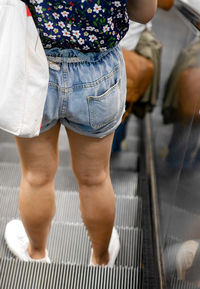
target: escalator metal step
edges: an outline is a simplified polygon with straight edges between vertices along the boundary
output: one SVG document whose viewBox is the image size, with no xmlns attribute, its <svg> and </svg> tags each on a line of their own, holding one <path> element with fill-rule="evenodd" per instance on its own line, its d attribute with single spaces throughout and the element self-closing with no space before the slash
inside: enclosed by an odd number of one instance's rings
<svg viewBox="0 0 200 289">
<path fill-rule="evenodd" d="M 5 142 L 15 142 L 14 136 L 11 134 L 4 131 L 0 129 L 0 143 Z"/>
<path fill-rule="evenodd" d="M 137 268 L 127 268 L 117 267 L 113 268 L 101 267 L 89 267 L 81 265 L 59 264 L 45 264 L 31 262 L 27 263 L 21 261 L 11 260 L 0 260 L 0 288 L 5 289 L 9 288 L 20 289 L 43 289 L 41 288 L 50 289 L 96 289 L 125 289 L 140 288 L 140 270 Z"/>
<path fill-rule="evenodd" d="M 128 122 L 126 134 L 127 135 L 132 137 L 133 136 L 140 137 L 141 132 L 141 128 L 140 124 L 129 121 Z"/>
<path fill-rule="evenodd" d="M 196 284 L 191 282 L 176 280 L 175 279 L 172 283 L 171 281 L 170 288 L 175 289 L 199 289 L 199 286 Z"/>
<path fill-rule="evenodd" d="M 67 263 L 88 265 L 90 257 L 91 251 L 91 247 L 88 235 L 86 230 L 83 224 L 73 223 L 60 223 L 52 222 L 51 230 L 50 232 L 47 246 L 49 253 L 50 258 L 52 262 Z M 119 254 L 116 261 L 116 266 L 139 267 L 141 266 L 142 250 L 142 230 L 137 228 L 130 228 L 116 227 L 118 231 L 121 245 Z M 4 239 L 4 233 L 6 224 L 9 220 L 4 218 L 0 220 L 0 258 L 11 258 L 13 257 L 6 245 Z"/>
<path fill-rule="evenodd" d="M 128 152 L 116 152 L 112 153 L 111 157 L 111 161 L 110 164 L 112 169 L 124 170 L 131 171 L 137 171 L 138 169 L 138 154 L 134 152 L 130 152 L 126 151 Z"/>
<path fill-rule="evenodd" d="M 115 225 L 119 226 L 136 227 L 141 227 L 141 218 L 142 208 L 141 199 L 138 197 L 116 196 L 116 212 Z M 54 218 L 54 222 L 61 222 L 65 221 L 67 222 L 82 223 L 80 212 L 79 194 L 76 192 L 56 191 L 56 214 Z M 1 218 L 19 218 L 18 205 L 18 188 L 0 187 L 0 206 Z"/>
<path fill-rule="evenodd" d="M 137 173 L 132 172 L 122 171 L 111 170 L 111 176 L 113 187 L 115 191 L 116 195 L 127 195 L 131 196 L 136 193 L 138 177 Z M 19 187 L 21 175 L 20 170 L 20 165 L 13 163 L 0 163 L 0 183 L 2 186 Z M 78 190 L 75 178 L 70 168 L 64 167 L 59 167 L 55 179 L 55 189 L 60 190 L 76 191 Z"/>
<path fill-rule="evenodd" d="M 165 241 L 165 248 L 163 252 L 163 259 L 165 270 L 165 274 L 168 285 L 168 288 L 177 289 L 195 289 L 199 288 L 199 281 L 190 278 L 190 281 L 186 279 L 187 280 L 178 280 L 177 274 L 182 268 L 183 272 L 183 276 L 185 275 L 183 271 L 188 272 L 187 270 L 185 271 L 184 266 L 180 266 L 180 263 L 176 261 L 178 261 L 177 255 L 180 248 L 183 243 L 181 240 L 174 236 L 169 237 L 168 235 Z M 197 266 L 195 274 L 193 277 L 194 279 L 194 276 L 199 277 L 199 271 L 198 266 Z M 186 261 L 189 262 L 189 259 Z M 194 275 L 194 270 L 193 273 Z"/>
<path fill-rule="evenodd" d="M 119 153 L 113 153 L 111 158 L 111 162 L 110 164 L 112 169 L 135 171 L 137 170 L 138 160 L 138 154 L 133 152 L 121 152 Z M 13 143 L 1 143 L 0 146 L 0 158 L 1 162 L 8 162 L 19 163 L 19 155 L 17 150 L 17 146 Z M 71 167 L 70 154 L 70 152 L 66 150 L 63 149 L 59 151 L 59 162 L 61 166 L 67 166 Z"/>
</svg>

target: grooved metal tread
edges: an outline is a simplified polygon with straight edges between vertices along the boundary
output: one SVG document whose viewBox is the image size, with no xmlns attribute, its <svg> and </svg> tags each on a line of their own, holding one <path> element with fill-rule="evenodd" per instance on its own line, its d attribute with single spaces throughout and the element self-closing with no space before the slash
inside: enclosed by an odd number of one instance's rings
<svg viewBox="0 0 200 289">
<path fill-rule="evenodd" d="M 52 262 L 66 263 L 70 263 L 88 265 L 90 257 L 91 251 L 91 247 L 89 238 L 86 230 L 83 224 L 71 223 L 60 223 L 52 222 L 52 224 L 50 232 L 47 246 L 49 253 L 50 258 Z M 119 254 L 116 261 L 115 266 L 121 266 L 134 267 L 141 266 L 142 250 L 142 230 L 137 228 L 130 228 L 116 227 L 119 234 L 120 242 L 121 245 Z M 12 253 L 8 249 L 5 243 L 4 238 L 5 227 L 9 219 L 0 219 L 0 258 L 13 258 Z"/>
<path fill-rule="evenodd" d="M 180 248 L 183 243 L 183 240 L 181 240 L 174 236 L 167 236 L 165 240 L 165 248 L 163 252 L 163 259 L 165 270 L 165 272 L 166 278 L 169 284 L 168 288 L 179 289 L 195 289 L 199 288 L 199 284 L 197 284 L 194 280 L 193 282 L 189 282 L 189 280 L 178 280 L 177 277 L 177 272 L 178 268 L 177 263 L 177 254 Z M 198 268 L 196 272 L 198 275 Z"/>
<path fill-rule="evenodd" d="M 172 280 L 170 283 L 169 288 L 176 289 L 199 289 L 199 286 L 196 284 L 191 282 L 176 280 Z"/>
<path fill-rule="evenodd" d="M 90 267 L 81 265 L 61 264 L 49 264 L 35 263 L 31 262 L 27 263 L 16 260 L 0 260 L 0 288 L 5 289 L 21 289 L 23 288 L 30 289 L 81 289 L 133 289 L 140 288 L 140 270 L 137 268 L 125 268 L 119 267 L 111 268 L 100 266 L 102 267 Z"/>
<path fill-rule="evenodd" d="M 135 171 L 137 170 L 138 162 L 138 154 L 133 152 L 130 152 L 126 151 L 128 152 L 113 153 L 111 157 L 111 160 L 110 165 L 112 169 L 120 169 L 124 170 Z M 0 158 L 1 162 L 8 162 L 19 163 L 19 155 L 17 149 L 17 147 L 15 143 L 0 143 Z M 59 154 L 59 162 L 61 166 L 67 166 L 71 167 L 71 165 L 70 152 L 66 149 L 60 149 Z"/>
<path fill-rule="evenodd" d="M 114 190 L 117 195 L 134 195 L 136 191 L 137 186 L 138 174 L 133 172 L 123 171 L 111 170 L 111 177 Z M 11 163 L 0 163 L 0 183 L 2 186 L 17 187 L 19 186 L 21 177 L 20 166 L 19 164 Z M 56 190 L 61 190 L 76 191 L 78 190 L 74 175 L 73 174 L 71 168 L 63 167 L 59 167 L 55 179 L 55 186 Z"/>
<path fill-rule="evenodd" d="M 6 132 L 7 131 L 4 131 L 0 129 L 0 142 L 15 142 L 14 135 L 11 134 Z"/>
<path fill-rule="evenodd" d="M 141 227 L 141 222 L 142 206 L 141 199 L 138 197 L 116 196 L 116 212 L 115 225 L 119 226 L 136 227 Z M 53 221 L 60 222 L 66 221 L 69 222 L 82 223 L 80 212 L 80 205 L 78 192 L 58 191 L 55 192 L 56 198 L 56 214 Z M 0 187 L 0 210 L 2 218 L 15 218 L 19 217 L 18 206 L 18 188 Z"/>
</svg>

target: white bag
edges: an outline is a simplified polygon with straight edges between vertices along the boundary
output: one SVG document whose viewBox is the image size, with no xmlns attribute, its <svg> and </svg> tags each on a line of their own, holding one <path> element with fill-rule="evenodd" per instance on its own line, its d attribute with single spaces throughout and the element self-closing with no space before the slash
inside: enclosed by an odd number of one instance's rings
<svg viewBox="0 0 200 289">
<path fill-rule="evenodd" d="M 29 10 L 23 2 L 19 0 L 0 0 L 0 128 L 15 135 L 23 137 L 33 137 L 39 135 L 44 107 L 47 93 L 49 77 L 49 72 L 47 59 L 34 22 Z"/>
</svg>

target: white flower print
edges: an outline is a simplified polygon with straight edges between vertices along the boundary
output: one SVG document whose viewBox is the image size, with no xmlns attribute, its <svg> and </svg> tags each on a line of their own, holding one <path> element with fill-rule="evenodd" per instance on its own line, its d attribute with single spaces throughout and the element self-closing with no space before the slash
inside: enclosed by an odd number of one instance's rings
<svg viewBox="0 0 200 289">
<path fill-rule="evenodd" d="M 110 30 L 110 27 L 107 25 L 106 24 L 103 28 L 103 32 L 106 32 Z"/>
<path fill-rule="evenodd" d="M 83 45 L 85 42 L 81 37 L 78 41 L 79 43 L 79 44 Z"/>
<path fill-rule="evenodd" d="M 100 50 L 102 52 L 106 51 L 108 49 L 105 47 L 101 47 Z"/>
<path fill-rule="evenodd" d="M 110 18 L 107 18 L 107 23 L 110 24 L 112 23 L 112 17 L 108 17 Z"/>
<path fill-rule="evenodd" d="M 72 25 L 68 23 L 66 26 L 70 31 L 72 26 Z"/>
<path fill-rule="evenodd" d="M 68 17 L 69 13 L 70 12 L 64 11 L 61 12 L 61 13 L 63 17 Z"/>
<path fill-rule="evenodd" d="M 91 31 L 95 30 L 95 28 L 91 26 L 90 26 L 86 28 L 86 30 Z"/>
<path fill-rule="evenodd" d="M 58 25 L 62 28 L 66 27 L 65 26 L 64 22 L 60 21 L 59 23 L 58 21 Z"/>
<path fill-rule="evenodd" d="M 59 19 L 60 15 L 59 14 L 54 12 L 53 15 L 55 19 Z"/>
<path fill-rule="evenodd" d="M 50 35 L 49 38 L 53 40 L 57 39 L 56 38 L 56 35 Z"/>
<path fill-rule="evenodd" d="M 48 23 L 45 23 L 46 28 L 49 30 L 53 29 L 53 23 L 49 21 Z"/>
<path fill-rule="evenodd" d="M 116 1 L 112 3 L 117 7 L 120 7 L 121 5 L 120 1 Z"/>
<path fill-rule="evenodd" d="M 123 15 L 120 13 L 118 13 L 117 16 L 117 18 L 122 18 Z"/>
<path fill-rule="evenodd" d="M 113 0 L 109 1 L 108 7 L 104 6 L 104 0 L 92 1 L 94 0 L 80 0 L 80 5 L 76 5 L 77 0 L 68 1 L 64 0 L 60 1 L 32 0 L 26 0 L 26 2 L 30 3 L 30 10 L 38 27 L 43 45 L 46 48 L 56 47 L 57 44 L 62 48 L 73 48 L 84 52 L 89 51 L 94 52 L 98 51 L 102 52 L 114 46 L 125 34 L 128 29 L 128 17 L 125 9 L 127 0 Z M 80 21 L 75 21 L 79 17 Z M 97 22 L 99 23 L 97 28 Z"/>
<path fill-rule="evenodd" d="M 63 36 L 71 37 L 70 32 L 69 34 L 69 30 L 68 32 L 65 28 L 63 31 L 62 29 Z"/>
<path fill-rule="evenodd" d="M 70 41 L 75 42 L 77 41 L 72 37 L 74 36 L 71 36 Z"/>
<path fill-rule="evenodd" d="M 79 30 L 73 30 L 72 32 L 74 33 L 72 34 L 78 38 L 79 38 L 80 34 Z"/>
<path fill-rule="evenodd" d="M 36 12 L 40 14 L 42 14 L 43 13 L 42 8 L 42 6 L 38 5 L 35 7 Z"/>
<path fill-rule="evenodd" d="M 99 13 L 99 12 L 102 8 L 101 9 L 101 5 L 99 5 L 95 4 L 93 8 L 93 11 L 97 13 Z"/>
<path fill-rule="evenodd" d="M 89 48 L 86 44 L 86 46 L 83 46 L 83 50 L 89 50 Z"/>
<path fill-rule="evenodd" d="M 98 39 L 97 38 L 95 35 L 89 35 L 89 39 L 92 43 L 93 42 Z"/>
</svg>

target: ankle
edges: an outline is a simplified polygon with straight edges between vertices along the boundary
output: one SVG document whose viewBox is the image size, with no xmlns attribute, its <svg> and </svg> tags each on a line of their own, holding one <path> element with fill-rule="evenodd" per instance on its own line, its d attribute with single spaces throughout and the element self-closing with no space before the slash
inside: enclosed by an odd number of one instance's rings
<svg viewBox="0 0 200 289">
<path fill-rule="evenodd" d="M 27 251 L 29 256 L 33 259 L 42 259 L 46 257 L 46 250 L 44 249 L 36 249 L 34 248 L 29 244 Z"/>
<path fill-rule="evenodd" d="M 95 256 L 93 252 L 92 257 L 92 264 L 95 265 L 107 265 L 109 261 L 109 255 L 108 250 L 107 252 L 100 256 Z"/>
</svg>

